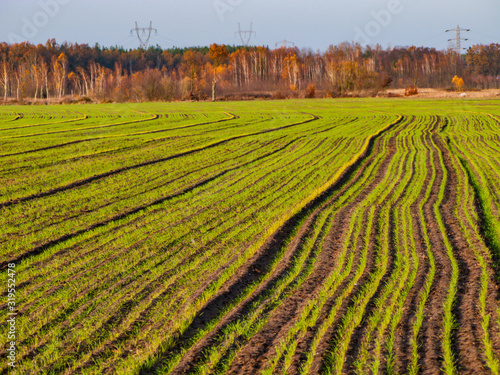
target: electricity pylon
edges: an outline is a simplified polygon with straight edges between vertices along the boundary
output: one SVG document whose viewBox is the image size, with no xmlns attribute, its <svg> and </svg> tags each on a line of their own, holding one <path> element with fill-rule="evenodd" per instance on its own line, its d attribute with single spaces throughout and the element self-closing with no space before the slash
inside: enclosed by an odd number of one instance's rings
<svg viewBox="0 0 500 375">
<path fill-rule="evenodd" d="M 450 29 L 445 31 L 448 32 L 456 32 L 456 38 L 454 39 L 450 39 L 447 41 L 455 41 L 456 45 L 455 44 L 456 53 L 459 55 L 463 54 L 462 53 L 461 41 L 465 41 L 469 40 L 461 37 L 461 32 L 468 32 L 471 30 L 469 29 L 463 29 L 459 27 L 458 25 L 456 29 Z"/>
<path fill-rule="evenodd" d="M 131 35 L 132 35 L 134 31 L 135 31 L 140 43 L 140 47 L 144 49 L 147 49 L 149 45 L 149 41 L 151 37 L 151 34 L 154 29 L 156 35 L 158 33 L 157 29 L 152 27 L 152 20 L 149 27 L 147 28 L 139 28 L 137 22 L 135 22 L 136 27 L 130 31 Z M 142 36 L 146 37 L 144 41 L 140 35 L 140 31 L 142 31 Z"/>
<path fill-rule="evenodd" d="M 240 38 L 242 43 L 245 47 L 249 45 L 250 42 L 253 34 L 254 35 L 256 36 L 256 34 L 252 29 L 252 22 L 250 25 L 250 30 L 241 30 L 241 27 L 239 22 L 238 25 L 238 31 L 234 33 L 236 34 L 234 35 L 239 35 Z"/>
<path fill-rule="evenodd" d="M 278 46 L 286 48 L 289 46 L 287 45 L 294 46 L 295 46 L 295 43 L 290 41 L 287 41 L 286 39 L 284 40 L 275 44 L 276 49 Z"/>
</svg>

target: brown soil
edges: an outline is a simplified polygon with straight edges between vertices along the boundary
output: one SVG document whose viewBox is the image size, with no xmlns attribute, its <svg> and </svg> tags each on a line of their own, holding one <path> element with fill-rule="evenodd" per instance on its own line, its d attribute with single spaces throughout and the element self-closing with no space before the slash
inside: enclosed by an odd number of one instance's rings
<svg viewBox="0 0 500 375">
<path fill-rule="evenodd" d="M 457 216 L 453 213 L 456 208 L 463 217 L 463 204 L 457 201 L 457 191 L 458 177 L 450 159 L 449 150 L 443 141 L 436 137 L 438 146 L 442 152 L 445 165 L 448 172 L 448 179 L 445 196 L 441 210 L 448 236 L 452 244 L 455 255 L 459 263 L 460 275 L 455 311 L 457 322 L 456 342 L 457 350 L 457 368 L 460 373 L 469 373 L 486 372 L 482 346 L 483 332 L 481 326 L 482 319 L 479 308 L 479 297 L 481 281 L 481 268 L 473 252 L 469 247 L 460 227 Z M 498 287 L 490 278 L 487 302 L 487 308 L 492 317 L 496 316 L 495 308 L 497 302 L 494 297 L 498 295 Z M 491 323 L 494 333 L 490 332 L 494 352 L 500 353 L 500 334 L 493 319 Z M 476 241 L 476 248 L 483 248 L 480 242 Z M 494 273 L 491 269 L 490 275 Z"/>
<path fill-rule="evenodd" d="M 396 332 L 395 346 L 396 356 L 396 366 L 402 374 L 405 372 L 411 360 L 412 354 L 412 328 L 416 317 L 415 315 L 420 298 L 420 294 L 425 285 L 427 276 L 430 270 L 430 266 L 425 244 L 423 229 L 420 221 L 419 208 L 419 203 L 423 201 L 425 197 L 426 189 L 431 181 L 432 171 L 428 168 L 423 187 L 415 202 L 411 205 L 410 210 L 413 225 L 412 230 L 414 237 L 415 247 L 419 261 L 419 266 L 414 284 L 408 295 L 405 309 L 401 318 L 401 322 Z M 430 152 L 428 152 L 426 157 L 430 158 Z M 429 140 L 427 135 L 426 143 L 429 144 Z M 432 206 L 431 202 L 426 204 Z"/>
<path fill-rule="evenodd" d="M 250 338 L 238 337 L 232 348 L 236 354 L 229 367 L 228 374 L 257 374 L 267 367 L 279 344 L 310 300 L 322 290 L 325 281 L 339 265 L 338 260 L 354 212 L 386 176 L 398 146 L 395 135 L 387 136 L 387 130 L 371 142 L 368 151 L 329 189 L 294 216 L 272 235 L 251 259 L 242 266 L 204 306 L 187 329 L 166 352 L 157 351 L 152 371 L 160 370 L 165 359 L 173 355 L 184 353 L 181 360 L 171 374 L 190 374 L 204 358 L 204 353 L 218 345 L 218 340 L 226 327 L 252 312 L 252 303 L 265 301 L 268 293 L 292 268 L 295 257 L 303 252 L 305 241 L 316 226 L 319 215 L 346 196 L 353 197 L 335 210 L 324 243 L 314 252 L 307 253 L 309 262 L 314 260 L 314 267 L 306 279 L 287 291 L 279 303 L 268 308 L 264 313 L 268 318 L 263 327 Z M 458 372 L 465 374 L 488 373 L 484 353 L 479 298 L 482 270 L 461 228 L 460 220 L 468 209 L 478 209 L 477 202 L 474 208 L 457 201 L 459 182 L 468 178 L 453 167 L 451 151 L 439 132 L 448 125 L 444 118 L 435 117 L 431 132 L 423 136 L 423 142 L 428 148 L 427 159 L 436 168 L 436 179 L 432 185 L 430 197 L 423 207 L 424 216 L 436 265 L 436 274 L 424 311 L 425 317 L 418 337 L 421 374 L 441 374 L 443 366 L 442 332 L 443 328 L 443 305 L 449 290 L 452 268 L 444 242 L 446 237 L 450 242 L 459 267 L 458 289 L 453 311 L 457 324 L 453 332 L 452 345 Z M 318 320 L 297 340 L 297 348 L 287 373 L 293 375 L 298 373 L 318 329 L 325 320 L 334 303 L 353 279 L 363 250 L 368 252 L 368 261 L 355 287 L 343 301 L 334 321 L 321 339 L 310 371 L 311 375 L 321 373 L 324 358 L 341 329 L 342 318 L 375 269 L 379 234 L 376 224 L 369 233 L 366 229 L 369 211 L 363 213 L 363 220 L 357 247 L 346 249 L 355 256 L 351 271 L 321 309 Z M 406 298 L 403 315 L 395 332 L 396 373 L 405 373 L 411 360 L 411 341 L 416 310 L 429 270 L 429 261 L 417 204 L 422 201 L 433 171 L 428 168 L 423 188 L 410 210 L 413 220 L 413 234 L 420 263 L 414 284 Z M 376 308 L 376 301 L 395 272 L 394 258 L 403 245 L 396 242 L 391 216 L 389 255 L 387 270 L 366 308 L 363 321 L 353 330 L 342 373 L 355 373 L 354 365 L 368 328 L 368 317 Z M 121 302 L 115 313 L 94 332 L 95 337 L 104 338 L 127 317 L 137 302 L 148 299 L 151 289 L 156 290 L 170 273 L 166 273 L 137 293 L 133 300 Z M 486 313 L 490 315 L 490 337 L 493 352 L 500 355 L 500 332 L 497 309 L 500 292 L 493 267 L 488 265 L 490 278 L 486 303 Z M 114 345 L 128 341 L 134 334 L 134 328 L 141 328 L 156 305 L 163 302 L 169 288 L 165 289 L 123 334 L 101 350 L 94 351 L 91 358 L 77 370 L 93 365 L 95 359 L 107 359 L 106 351 Z M 241 167 L 232 167 L 193 186 L 90 227 L 94 229 L 192 190 Z M 183 307 L 203 292 L 207 286 L 235 261 L 235 257 L 221 261 L 222 266 L 206 276 L 187 301 L 180 298 L 174 301 L 180 314 Z M 434 210 L 446 170 L 445 197 L 439 208 L 447 233 L 441 233 Z M 79 299 L 51 321 L 65 325 L 73 314 L 84 308 Z M 21 257 L 29 257 L 80 233 L 78 232 L 32 249 Z M 488 260 L 489 250 L 481 238 L 473 236 L 471 240 L 478 251 Z M 234 301 L 242 297 L 245 289 L 252 283 L 259 283 L 257 289 L 236 305 Z M 216 326 L 196 343 L 192 341 L 199 332 L 212 324 Z M 93 351 L 83 342 L 81 348 L 74 353 L 76 358 Z M 256 159 L 264 158 L 292 145 L 294 140 L 279 149 Z M 118 275 L 113 281 L 127 286 L 129 282 Z M 372 173 L 373 179 L 367 179 L 368 168 L 377 162 Z M 363 249 L 362 241 L 369 235 L 369 249 Z M 381 205 L 375 209 L 375 218 L 380 216 Z M 93 289 L 84 293 L 97 294 L 101 290 Z M 91 179 L 105 178 L 107 174 L 95 176 Z M 406 194 L 404 189 L 394 205 Z M 39 347 L 25 357 L 34 356 Z M 475 230 L 466 222 L 469 233 Z M 48 323 L 39 332 L 50 329 Z M 279 362 L 277 368 L 282 371 L 283 363 Z M 443 157 L 444 169 L 439 158 L 440 153 Z M 6 202 L 6 207 L 19 202 Z M 382 358 L 381 371 L 386 366 Z M 168 158 L 146 163 L 157 163 Z M 414 161 L 412 174 L 416 174 Z M 124 356 L 134 354 L 124 351 Z M 141 369 L 140 374 L 150 373 Z M 405 164 L 406 159 L 397 162 Z M 6 265 L 0 262 L 0 269 Z M 28 287 L 29 281 L 21 287 Z"/>
<path fill-rule="evenodd" d="M 335 249 L 331 249 L 322 252 L 317 262 L 317 266 L 306 282 L 297 290 L 274 312 L 265 328 L 250 340 L 243 348 L 234 361 L 232 368 L 229 372 L 241 374 L 246 373 L 251 374 L 255 373 L 265 365 L 265 358 L 269 351 L 275 350 L 273 346 L 280 337 L 279 332 L 286 328 L 307 301 L 307 297 L 311 295 L 321 287 L 323 281 L 329 274 L 333 267 L 332 260 L 335 254 Z M 237 317 L 245 312 L 246 308 L 261 294 L 265 292 L 288 268 L 291 258 L 300 248 L 302 240 L 307 234 L 316 217 L 325 206 L 334 202 L 337 197 L 344 193 L 359 179 L 363 171 L 367 168 L 368 164 L 364 163 L 362 168 L 356 174 L 353 180 L 346 180 L 341 190 L 337 192 L 323 204 L 310 214 L 297 235 L 280 263 L 276 268 L 268 282 L 260 286 L 256 292 L 229 315 L 205 338 L 188 352 L 173 373 L 177 374 L 188 373 L 190 369 L 196 362 L 205 348 L 210 346 L 212 338 L 217 336 L 223 328 Z M 249 271 L 261 269 L 263 274 L 262 261 L 250 261 L 251 266 L 243 266 L 244 270 L 239 271 L 241 277 Z M 271 252 L 265 248 L 270 245 L 275 248 L 280 248 L 278 244 L 284 240 L 273 238 L 274 241 L 269 241 L 263 248 L 264 254 Z M 342 218 L 342 227 L 348 225 L 348 215 L 336 215 Z M 333 240 L 331 233 L 330 239 L 327 243 L 339 245 L 339 240 Z M 342 212 L 349 213 L 351 206 L 343 208 Z M 357 195 L 354 200 L 359 203 L 363 197 Z M 380 146 L 377 140 L 375 148 Z M 341 231 L 336 233 L 341 237 Z"/>
<path fill-rule="evenodd" d="M 237 356 L 229 373 L 236 374 L 251 374 L 256 373 L 266 365 L 263 359 L 275 353 L 275 348 L 293 323 L 295 318 L 303 309 L 310 298 L 316 295 L 322 288 L 324 280 L 329 276 L 337 264 L 335 260 L 338 253 L 342 250 L 343 242 L 349 226 L 349 221 L 356 206 L 360 204 L 377 183 L 372 181 L 361 193 L 356 195 L 354 200 L 340 209 L 336 214 L 324 247 L 316 260 L 315 269 L 306 281 L 277 309 L 273 313 L 269 321 L 262 331 L 253 337 Z M 296 373 L 304 352 L 299 349 L 292 365 L 288 372 L 292 374 Z M 354 275 L 355 269 L 359 262 L 359 254 L 356 254 L 352 272 L 340 285 L 339 291 L 343 290 Z M 338 193 L 343 194 L 361 177 L 361 173 L 369 165 L 365 165 L 358 175 Z M 299 348 L 308 347 L 313 338 L 310 334 L 299 341 Z M 328 309 L 322 309 L 322 320 L 326 318 Z M 254 348 L 266 348 L 266 352 L 262 353 Z M 371 269 L 371 264 L 367 264 L 366 270 Z M 330 204 L 335 202 L 338 196 L 333 198 Z M 384 168 L 388 165 L 384 159 Z M 373 261 L 373 256 L 368 258 Z M 341 311 L 338 316 L 343 316 Z M 312 327 L 311 333 L 315 331 Z M 369 271 L 365 271 L 366 276 Z M 359 285 L 364 284 L 359 281 Z M 381 171 L 380 175 L 385 174 Z M 334 298 L 329 301 L 333 302 Z"/>
<path fill-rule="evenodd" d="M 365 229 L 368 218 L 367 216 L 368 212 L 365 212 L 362 225 L 363 229 L 358 240 L 358 247 L 357 251 L 361 253 L 363 240 L 366 236 L 370 236 L 370 246 L 367 252 L 367 264 L 361 276 L 357 281 L 355 286 L 348 297 L 344 300 L 333 323 L 321 339 L 311 370 L 313 374 L 319 373 L 323 362 L 323 358 L 327 351 L 331 349 L 331 342 L 339 332 L 341 319 L 352 303 L 353 298 L 359 293 L 373 271 L 375 266 L 374 261 L 377 251 L 375 247 L 378 243 L 378 230 L 375 226 L 369 234 Z M 366 196 L 379 185 L 381 181 L 388 172 L 388 168 L 396 151 L 396 147 L 395 135 L 388 140 L 388 151 L 387 156 L 382 161 L 380 167 L 376 169 L 376 176 L 356 197 L 353 208 L 363 202 Z M 346 358 L 344 371 L 349 372 L 353 369 L 350 368 L 356 358 L 358 349 L 360 348 L 364 327 L 360 325 L 353 333 Z M 326 315 L 342 292 L 355 275 L 357 263 L 359 263 L 359 253 L 356 258 L 351 273 L 342 284 L 337 292 L 329 300 L 326 304 L 322 312 L 322 317 L 319 323 L 323 321 Z M 340 245 L 341 241 L 339 237 L 342 233 L 334 223 L 331 234 L 334 236 L 336 244 Z M 388 271 L 380 284 L 381 286 L 389 275 L 393 258 L 391 255 L 388 260 Z M 366 314 L 368 314 L 373 305 L 368 303 Z M 380 210 L 378 207 L 374 214 L 375 218 L 379 216 Z M 380 144 L 378 153 L 384 152 Z M 312 331 L 308 336 L 313 337 L 314 327 Z M 297 363 L 295 371 L 299 368 Z"/>
<path fill-rule="evenodd" d="M 483 336 L 480 313 L 478 305 L 481 269 L 461 230 L 455 211 L 463 216 L 463 208 L 457 200 L 458 177 L 452 165 L 448 148 L 438 135 L 439 130 L 446 125 L 444 119 L 436 118 L 431 134 L 424 135 L 424 142 L 429 148 L 429 157 L 436 169 L 436 178 L 432 186 L 429 200 L 424 204 L 423 209 L 432 251 L 436 261 L 436 275 L 424 310 L 425 318 L 418 338 L 420 346 L 420 366 L 422 374 L 441 374 L 443 365 L 442 333 L 443 327 L 443 304 L 449 291 L 452 269 L 443 238 L 435 217 L 434 208 L 444 176 L 438 155 L 442 153 L 447 174 L 445 198 L 439 208 L 446 228 L 446 235 L 452 245 L 460 270 L 459 285 L 453 313 L 457 321 L 457 328 L 453 331 L 452 349 L 457 360 L 457 370 L 461 373 L 487 373 L 482 344 Z M 320 291 L 325 280 L 337 266 L 337 256 L 341 250 L 353 211 L 380 182 L 386 172 L 395 150 L 395 137 L 389 139 L 390 152 L 376 168 L 377 174 L 373 180 L 362 185 L 357 192 L 353 193 L 353 185 L 359 181 L 376 154 L 370 154 L 356 172 L 340 186 L 338 190 L 308 214 L 287 250 L 267 281 L 261 284 L 257 290 L 222 319 L 211 333 L 189 349 L 172 374 L 189 374 L 203 357 L 203 352 L 217 344 L 216 338 L 228 324 L 237 321 L 239 317 L 246 314 L 252 302 L 263 296 L 288 269 L 294 256 L 300 251 L 304 239 L 310 232 L 318 215 L 343 194 L 354 193 L 354 199 L 343 206 L 336 212 L 332 225 L 321 250 L 317 255 L 312 273 L 273 310 L 269 312 L 269 318 L 263 328 L 247 341 L 241 338 L 236 341 L 236 355 L 227 374 L 255 374 L 267 367 L 269 358 L 275 354 L 277 346 L 306 305 L 308 301 Z M 418 202 L 422 201 L 431 176 L 430 168 L 426 176 L 426 182 L 417 200 L 410 208 L 417 252 L 420 262 L 414 285 L 406 299 L 404 312 L 396 333 L 395 346 L 397 372 L 405 373 L 411 358 L 411 338 L 416 308 L 429 271 L 429 265 L 418 210 Z M 290 228 L 270 239 L 255 258 L 239 270 L 234 280 L 224 288 L 225 299 L 216 298 L 212 303 L 224 303 L 230 299 L 232 287 L 241 286 L 260 278 L 276 251 L 291 232 Z M 363 228 L 360 237 L 371 235 L 373 248 L 368 249 L 368 263 L 350 296 L 343 303 L 335 320 L 320 342 L 310 373 L 315 374 L 320 372 L 324 357 L 337 333 L 341 319 L 373 269 L 377 229 L 368 234 Z M 356 252 L 352 272 L 340 284 L 337 290 L 321 310 L 319 320 L 298 341 L 297 349 L 287 373 L 297 374 L 313 339 L 315 331 L 324 320 L 334 301 L 352 278 L 359 261 L 359 249 L 351 249 Z M 487 301 L 487 313 L 491 315 L 489 332 L 494 352 L 500 354 L 500 328 L 497 323 L 498 283 L 493 280 L 494 270 L 490 269 L 490 279 Z M 366 328 L 367 320 L 363 320 L 353 333 L 343 372 L 354 373 L 353 363 L 356 359 Z M 392 260 L 399 245 L 391 244 L 388 269 L 373 299 L 367 306 L 365 317 L 369 315 L 374 306 L 373 302 L 380 293 L 386 280 L 396 271 L 392 269 Z M 217 309 L 213 304 L 207 318 L 191 326 L 187 339 L 216 314 Z M 487 257 L 488 251 L 481 239 L 475 239 L 475 246 Z M 374 144 L 375 153 L 381 152 L 381 137 Z M 282 361 L 277 368 L 282 370 Z"/>
<path fill-rule="evenodd" d="M 423 206 L 424 217 L 427 225 L 428 235 L 430 240 L 431 250 L 435 258 L 436 270 L 434 281 L 431 291 L 424 310 L 424 319 L 419 338 L 421 345 L 419 353 L 421 358 L 420 365 L 424 374 L 437 374 L 441 373 L 443 354 L 441 342 L 443 309 L 443 304 L 448 293 L 449 284 L 451 279 L 452 267 L 443 242 L 442 235 L 436 222 L 434 211 L 434 206 L 438 198 L 440 186 L 443 180 L 443 172 L 440 166 L 438 151 L 431 145 L 430 136 L 427 143 L 433 152 L 432 162 L 436 169 L 436 177 L 431 192 L 429 201 Z"/>
<path fill-rule="evenodd" d="M 116 327 L 121 321 L 125 319 L 132 306 L 130 299 L 121 305 L 108 321 L 103 324 L 96 332 L 99 337 L 103 338 L 105 333 L 109 331 L 111 326 Z M 166 273 L 161 276 L 161 278 L 144 287 L 139 293 L 134 296 L 134 305 L 138 304 L 141 300 L 147 299 L 152 289 L 154 289 L 155 285 L 160 284 L 172 274 Z M 132 324 L 132 328 L 121 335 L 118 341 L 124 341 L 124 337 L 128 339 L 137 324 L 141 324 L 147 318 L 150 311 L 162 297 L 166 293 L 171 289 L 167 288 L 160 296 L 153 301 L 151 307 L 141 313 L 140 319 Z M 97 269 L 103 264 L 107 263 L 127 252 L 129 250 L 125 248 L 122 252 L 115 254 L 110 258 L 107 258 L 94 267 Z M 78 302 L 82 296 L 89 294 L 95 294 L 96 289 L 85 289 L 79 293 L 79 297 L 76 300 L 74 306 L 79 306 Z M 264 155 L 252 160 L 250 163 L 278 152 L 290 146 L 294 141 L 293 141 L 280 148 L 270 153 Z M 67 317 L 75 311 L 75 309 L 70 308 L 62 312 L 61 316 L 59 316 L 53 321 L 58 321 L 63 317 Z M 119 274 L 112 281 L 121 284 L 121 287 L 125 287 L 130 281 L 121 279 Z M 45 292 L 46 294 L 54 292 L 62 286 L 58 285 Z M 83 344 L 77 354 L 83 354 L 88 348 Z M 80 273 L 67 280 L 70 281 L 76 279 L 81 276 Z M 219 276 L 220 272 L 212 276 L 211 281 Z M 103 353 L 97 353 L 91 358 L 94 359 L 98 358 L 98 355 Z M 42 330 L 52 325 L 52 321 L 46 325 Z M 29 309 L 29 305 L 23 306 L 23 310 Z M 148 259 L 142 259 L 137 266 Z M 111 345 L 117 344 L 117 342 L 113 342 Z M 61 252 L 55 253 L 60 256 Z M 240 168 L 243 166 L 238 166 L 234 168 Z M 78 308 L 81 310 L 84 306 Z"/>
</svg>

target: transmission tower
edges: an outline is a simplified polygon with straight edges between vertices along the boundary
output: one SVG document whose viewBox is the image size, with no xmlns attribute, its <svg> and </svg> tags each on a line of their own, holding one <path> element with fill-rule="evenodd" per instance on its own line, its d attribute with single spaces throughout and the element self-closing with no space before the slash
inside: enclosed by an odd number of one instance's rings
<svg viewBox="0 0 500 375">
<path fill-rule="evenodd" d="M 456 53 L 459 55 L 463 54 L 462 53 L 461 41 L 465 41 L 469 40 L 461 37 L 461 33 L 464 32 L 468 32 L 471 30 L 469 29 L 463 29 L 459 27 L 458 25 L 456 29 L 450 29 L 445 31 L 448 32 L 456 32 L 456 38 L 454 39 L 450 39 L 447 41 L 455 41 L 456 45 L 455 44 Z"/>
<path fill-rule="evenodd" d="M 245 47 L 248 46 L 252 37 L 252 35 L 255 35 L 256 37 L 256 33 L 252 30 L 252 22 L 250 25 L 250 30 L 241 30 L 241 27 L 239 22 L 238 24 L 238 31 L 234 33 L 236 34 L 234 35 L 239 35 L 240 38 L 242 43 Z"/>
<path fill-rule="evenodd" d="M 286 48 L 289 46 L 287 45 L 294 46 L 295 46 L 295 43 L 290 41 L 287 41 L 285 38 L 283 41 L 279 42 L 278 41 L 275 45 L 276 49 L 278 46 Z"/>
<path fill-rule="evenodd" d="M 152 20 L 149 27 L 147 28 L 139 28 L 137 22 L 135 22 L 135 28 L 130 31 L 131 35 L 135 32 L 137 36 L 140 43 L 140 47 L 144 49 L 147 49 L 149 45 L 149 41 L 151 37 L 152 31 L 155 31 L 155 34 L 159 34 L 158 33 L 157 29 L 152 27 Z M 140 31 L 141 33 L 142 31 L 142 37 L 141 35 Z M 144 37 L 145 39 L 142 38 Z"/>
</svg>

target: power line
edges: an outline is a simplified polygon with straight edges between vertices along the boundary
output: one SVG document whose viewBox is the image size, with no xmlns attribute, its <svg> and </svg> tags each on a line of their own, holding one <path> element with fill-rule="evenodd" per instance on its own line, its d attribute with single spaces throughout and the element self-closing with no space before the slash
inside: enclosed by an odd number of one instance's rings
<svg viewBox="0 0 500 375">
<path fill-rule="evenodd" d="M 460 55 L 462 54 L 462 50 L 461 43 L 462 41 L 466 41 L 469 39 L 463 38 L 461 36 L 461 32 L 469 32 L 472 30 L 468 29 L 463 29 L 459 27 L 458 25 L 456 29 L 450 29 L 445 31 L 448 32 L 456 32 L 456 38 L 454 39 L 450 39 L 447 41 L 451 41 L 455 40 L 455 46 L 457 54 Z"/>
<path fill-rule="evenodd" d="M 149 45 L 149 41 L 151 37 L 151 34 L 154 29 L 156 35 L 158 33 L 157 29 L 152 27 L 152 21 L 150 21 L 150 26 L 147 28 L 139 28 L 137 22 L 135 22 L 136 27 L 130 31 L 131 35 L 132 35 L 135 30 L 137 36 L 140 43 L 140 47 L 144 49 L 147 49 Z M 142 36 L 145 37 L 144 41 L 139 33 L 142 32 Z"/>
<path fill-rule="evenodd" d="M 120 47 L 124 47 L 123 43 L 128 44 L 130 44 L 132 41 L 132 37 L 130 34 L 128 37 L 116 43 L 115 42 L 115 46 Z"/>
<path fill-rule="evenodd" d="M 266 43 L 262 40 L 260 38 L 256 37 L 257 41 L 259 42 L 261 46 L 266 46 Z"/>
<path fill-rule="evenodd" d="M 182 46 L 186 45 L 186 43 L 181 41 L 176 40 L 169 38 L 166 37 L 160 34 L 158 34 L 157 37 L 164 40 L 165 42 L 170 43 L 168 44 L 175 43 L 176 45 L 176 47 L 182 47 Z"/>
<path fill-rule="evenodd" d="M 483 37 L 491 39 L 496 41 L 496 40 L 500 39 L 497 35 L 497 37 L 493 36 L 480 33 L 476 31 L 471 31 L 471 33 L 476 34 Z"/>
<path fill-rule="evenodd" d="M 250 30 L 241 30 L 241 27 L 239 22 L 238 24 L 238 31 L 234 33 L 236 34 L 234 35 L 239 35 L 240 39 L 242 43 L 245 47 L 249 45 L 250 42 L 253 34 L 254 35 L 256 36 L 256 31 L 255 33 L 252 29 L 252 22 L 250 25 Z"/>
</svg>

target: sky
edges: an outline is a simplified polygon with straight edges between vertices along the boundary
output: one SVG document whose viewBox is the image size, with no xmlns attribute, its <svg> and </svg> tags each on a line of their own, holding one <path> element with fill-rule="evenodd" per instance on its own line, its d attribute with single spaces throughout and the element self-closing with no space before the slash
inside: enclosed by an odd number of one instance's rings
<svg viewBox="0 0 500 375">
<path fill-rule="evenodd" d="M 28 41 L 34 44 L 43 43 L 54 37 L 59 44 L 65 42 L 106 46 L 119 46 L 129 49 L 139 47 L 138 36 L 131 33 L 136 21 L 139 27 L 149 27 L 151 21 L 157 33 L 153 31 L 150 40 L 150 45 L 159 45 L 164 48 L 198 46 L 204 46 L 215 43 L 241 46 L 242 42 L 237 32 L 239 23 L 242 31 L 253 29 L 250 45 L 264 45 L 273 48 L 284 40 L 300 48 L 309 48 L 315 51 L 325 51 L 329 45 L 335 45 L 345 41 L 374 46 L 379 43 L 383 48 L 399 46 L 423 46 L 444 49 L 454 46 L 448 39 L 456 38 L 456 32 L 444 32 L 459 26 L 472 31 L 462 33 L 462 37 L 470 40 L 462 42 L 462 47 L 478 44 L 500 43 L 500 0 L 135 0 L 0 0 L 0 42 L 13 42 Z M 139 32 L 143 41 L 148 36 Z"/>
</svg>

